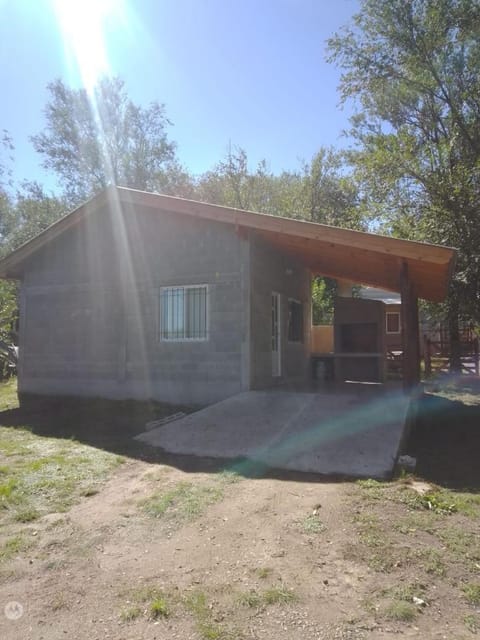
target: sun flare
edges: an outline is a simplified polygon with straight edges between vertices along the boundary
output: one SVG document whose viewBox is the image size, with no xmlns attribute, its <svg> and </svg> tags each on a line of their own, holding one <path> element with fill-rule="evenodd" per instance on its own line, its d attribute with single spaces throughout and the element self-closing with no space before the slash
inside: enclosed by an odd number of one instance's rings
<svg viewBox="0 0 480 640">
<path fill-rule="evenodd" d="M 52 6 L 64 46 L 66 57 L 72 68 L 79 76 L 85 89 L 91 93 L 100 76 L 111 73 L 112 69 L 108 51 L 107 34 L 109 30 L 117 27 L 119 22 L 125 24 L 126 9 L 125 0 L 51 0 Z"/>
</svg>

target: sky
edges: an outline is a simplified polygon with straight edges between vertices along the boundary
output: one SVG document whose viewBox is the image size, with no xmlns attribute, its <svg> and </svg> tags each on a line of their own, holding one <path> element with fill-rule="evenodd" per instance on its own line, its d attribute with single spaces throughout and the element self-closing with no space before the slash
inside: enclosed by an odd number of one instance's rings
<svg viewBox="0 0 480 640">
<path fill-rule="evenodd" d="M 347 143 L 341 132 L 348 127 L 349 110 L 341 108 L 338 90 L 340 71 L 326 61 L 326 39 L 349 21 L 358 8 L 358 0 L 0 0 L 0 130 L 7 129 L 15 144 L 14 179 L 37 179 L 51 189 L 56 189 L 55 177 L 42 170 L 40 156 L 35 152 L 28 137 L 45 128 L 44 108 L 48 100 L 47 84 L 59 77 L 70 87 L 92 86 L 99 75 L 108 73 L 122 77 L 131 100 L 143 106 L 155 100 L 165 104 L 166 114 L 172 122 L 168 137 L 176 142 L 179 160 L 195 175 L 208 170 L 224 156 L 230 144 L 244 147 L 253 166 L 265 157 L 274 172 L 298 168 L 300 160 L 309 160 L 320 146 L 344 147 Z"/>
</svg>

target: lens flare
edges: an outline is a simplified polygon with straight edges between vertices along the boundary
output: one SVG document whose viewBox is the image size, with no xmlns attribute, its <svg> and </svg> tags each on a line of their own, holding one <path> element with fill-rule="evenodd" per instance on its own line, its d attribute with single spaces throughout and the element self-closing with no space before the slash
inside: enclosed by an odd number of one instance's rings
<svg viewBox="0 0 480 640">
<path fill-rule="evenodd" d="M 91 94 L 96 83 L 101 76 L 112 72 L 108 51 L 106 33 L 112 28 L 125 23 L 126 7 L 124 0 L 51 0 L 52 6 L 65 49 L 65 56 L 73 72 L 79 76 L 85 89 Z"/>
</svg>

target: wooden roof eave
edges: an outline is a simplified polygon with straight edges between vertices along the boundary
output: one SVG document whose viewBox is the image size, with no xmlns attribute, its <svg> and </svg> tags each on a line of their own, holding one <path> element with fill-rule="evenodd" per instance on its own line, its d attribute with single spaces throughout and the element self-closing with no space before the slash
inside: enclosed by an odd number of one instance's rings
<svg viewBox="0 0 480 640">
<path fill-rule="evenodd" d="M 302 260 L 312 271 L 336 278 L 345 278 L 399 292 L 399 281 L 402 264 L 407 263 L 419 297 L 435 301 L 441 301 L 446 295 L 449 281 L 455 265 L 455 250 L 445 247 L 404 240 L 298 220 L 251 212 L 119 187 L 109 187 L 74 211 L 56 222 L 40 234 L 0 261 L 0 278 L 21 278 L 24 261 L 40 247 L 103 206 L 113 203 L 117 205 L 121 203 L 123 209 L 142 207 L 231 224 L 240 229 L 244 228 L 252 230 L 259 234 L 282 250 Z"/>
</svg>

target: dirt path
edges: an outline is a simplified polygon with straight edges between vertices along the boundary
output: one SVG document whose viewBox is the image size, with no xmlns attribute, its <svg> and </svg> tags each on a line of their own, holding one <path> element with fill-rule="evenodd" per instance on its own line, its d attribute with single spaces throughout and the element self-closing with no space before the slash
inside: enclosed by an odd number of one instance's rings
<svg viewBox="0 0 480 640">
<path fill-rule="evenodd" d="M 291 640 L 384 638 L 399 635 L 434 639 L 471 637 L 464 627 L 444 625 L 441 619 L 432 629 L 433 611 L 421 615 L 414 621 L 380 621 L 367 602 L 383 578 L 354 552 L 360 540 L 352 522 L 352 506 L 355 502 L 355 485 L 238 478 L 227 475 L 188 474 L 173 468 L 128 460 L 105 484 L 100 492 L 83 500 L 66 514 L 53 514 L 28 526 L 33 546 L 28 554 L 13 561 L 0 575 L 0 603 L 17 602 L 24 606 L 23 615 L 16 620 L 0 617 L 1 640 L 125 639 L 260 639 Z M 152 503 L 158 512 L 155 518 L 145 511 Z M 394 584 L 401 576 L 391 576 Z"/>
</svg>

